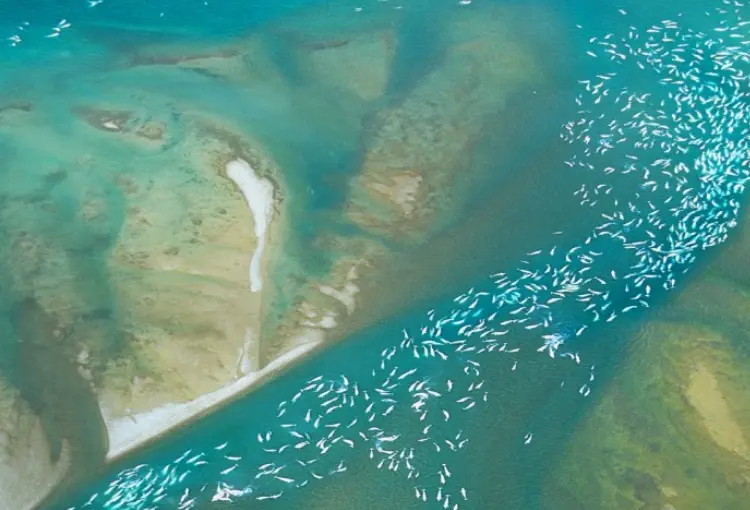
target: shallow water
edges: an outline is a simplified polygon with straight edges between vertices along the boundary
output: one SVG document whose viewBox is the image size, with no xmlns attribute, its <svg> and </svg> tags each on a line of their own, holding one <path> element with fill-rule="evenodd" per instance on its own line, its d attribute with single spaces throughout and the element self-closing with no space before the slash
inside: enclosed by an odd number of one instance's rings
<svg viewBox="0 0 750 510">
<path fill-rule="evenodd" d="M 86 344 L 105 359 L 115 360 L 132 345 L 117 325 L 130 312 L 108 264 L 132 206 L 129 189 L 137 186 L 158 198 L 204 178 L 186 171 L 198 157 L 180 144 L 196 125 L 252 138 L 274 157 L 284 179 L 285 247 L 270 274 L 280 290 L 269 307 L 280 317 L 292 306 L 300 275 L 324 275 L 338 255 L 335 249 L 310 249 L 321 236 L 340 233 L 379 237 L 341 218 L 352 193 L 349 185 L 378 145 L 402 136 L 406 155 L 391 149 L 398 162 L 421 162 L 441 143 L 451 167 L 436 177 L 435 201 L 443 205 L 421 237 L 382 236 L 384 246 L 399 255 L 374 276 L 363 328 L 250 394 L 107 467 L 80 466 L 80 477 L 48 501 L 44 508 L 456 508 L 604 508 L 595 484 L 579 486 L 580 495 L 565 493 L 564 478 L 581 463 L 574 449 L 592 423 L 613 423 L 598 405 L 622 367 L 628 382 L 640 378 L 629 353 L 641 325 L 671 310 L 675 293 L 692 285 L 736 235 L 746 174 L 746 80 L 745 26 L 750 10 L 739 2 L 689 6 L 668 2 L 470 2 L 291 2 L 251 5 L 228 2 L 136 3 L 107 0 L 95 6 L 51 2 L 26 11 L 6 3 L 2 30 L 13 35 L 19 23 L 29 21 L 20 44 L 0 50 L 6 68 L 0 75 L 9 121 L 0 117 L 4 208 L 0 223 L 14 241 L 3 253 L 4 376 L 50 416 L 60 416 L 52 402 L 70 402 L 93 432 L 74 441 L 77 459 L 101 457 L 100 417 L 84 384 L 67 372 L 38 385 L 26 375 L 29 366 L 52 362 L 23 342 L 55 334 L 37 309 L 71 301 L 77 313 L 96 320 L 95 340 Z M 394 52 L 383 94 L 366 101 L 317 73 L 305 54 L 369 32 L 388 32 Z M 139 139 L 126 146 L 81 123 L 81 108 L 91 104 L 163 122 L 170 136 L 158 150 Z M 242 81 L 221 65 L 190 70 L 189 59 L 232 52 L 255 43 L 264 47 Z M 179 223 L 181 210 L 166 208 L 149 220 Z M 62 17 L 73 24 L 58 37 L 45 38 Z M 597 464 L 607 462 L 609 450 L 591 448 Z M 648 495 L 648 504 L 666 504 L 665 496 Z M 736 42 L 725 35 L 722 23 L 735 28 Z M 40 117 L 24 118 L 26 101 Z M 162 65 L 177 57 L 185 68 Z M 679 321 L 698 320 L 688 312 Z"/>
</svg>

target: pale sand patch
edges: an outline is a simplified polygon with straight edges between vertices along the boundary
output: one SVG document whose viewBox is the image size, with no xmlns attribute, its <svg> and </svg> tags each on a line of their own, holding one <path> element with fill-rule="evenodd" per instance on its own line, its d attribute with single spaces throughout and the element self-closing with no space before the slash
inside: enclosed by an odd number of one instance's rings
<svg viewBox="0 0 750 510">
<path fill-rule="evenodd" d="M 302 320 L 298 323 L 302 326 L 325 329 L 331 329 L 337 326 L 337 314 L 329 310 L 321 309 L 308 302 L 302 302 L 299 306 L 299 312 L 307 318 Z"/>
<path fill-rule="evenodd" d="M 256 293 L 262 289 L 262 278 L 260 274 L 260 264 L 265 242 L 265 234 L 273 215 L 273 199 L 274 191 L 273 186 L 268 180 L 258 177 L 250 165 L 245 161 L 238 159 L 228 163 L 226 167 L 227 176 L 239 187 L 243 194 L 253 215 L 255 232 L 257 239 L 257 245 L 250 262 L 249 275 L 251 291 Z"/>
<path fill-rule="evenodd" d="M 359 287 L 355 283 L 358 278 L 358 263 L 354 263 L 348 270 L 344 278 L 343 284 L 318 285 L 317 289 L 320 293 L 333 299 L 343 304 L 349 316 L 356 310 L 356 296 L 359 292 Z M 298 305 L 298 310 L 305 318 L 299 321 L 300 326 L 331 330 L 337 326 L 338 313 L 326 306 L 317 305 L 309 301 L 303 301 Z"/>
<path fill-rule="evenodd" d="M 297 338 L 298 342 L 305 341 L 278 357 L 260 370 L 247 374 L 234 382 L 217 390 L 189 402 L 177 404 L 170 403 L 149 411 L 122 418 L 110 418 L 106 406 L 102 405 L 102 413 L 107 424 L 109 439 L 109 451 L 106 458 L 109 462 L 156 437 L 153 430 L 160 430 L 159 435 L 165 434 L 171 429 L 244 392 L 264 381 L 267 377 L 286 367 L 320 345 L 323 339 L 321 334 L 314 333 L 310 335 L 301 335 Z"/>
<path fill-rule="evenodd" d="M 320 292 L 337 300 L 344 305 L 349 315 L 350 315 L 355 311 L 356 305 L 356 296 L 359 292 L 359 287 L 354 283 L 358 278 L 357 265 L 353 265 L 349 270 L 346 277 L 346 283 L 339 289 L 329 285 L 321 285 L 317 288 Z"/>
<path fill-rule="evenodd" d="M 258 370 L 259 357 L 259 340 L 252 328 L 246 328 L 245 341 L 240 349 L 237 366 L 236 377 L 238 378 L 250 374 L 250 373 Z"/>
<path fill-rule="evenodd" d="M 424 177 L 411 171 L 406 171 L 399 174 L 391 175 L 387 178 L 388 184 L 377 182 L 373 182 L 365 184 L 369 188 L 382 195 L 395 204 L 399 206 L 404 216 L 407 217 L 413 213 L 416 208 L 420 187 Z"/>
<path fill-rule="evenodd" d="M 674 488 L 670 486 L 661 486 L 660 488 L 665 497 L 669 498 L 673 498 L 679 496 L 678 491 Z"/>
<path fill-rule="evenodd" d="M 705 365 L 698 363 L 696 369 L 692 372 L 687 390 L 687 397 L 691 404 L 701 416 L 704 424 L 714 442 L 720 446 L 750 461 L 750 450 L 743 436 L 742 430 L 735 419 L 714 375 Z"/>
</svg>

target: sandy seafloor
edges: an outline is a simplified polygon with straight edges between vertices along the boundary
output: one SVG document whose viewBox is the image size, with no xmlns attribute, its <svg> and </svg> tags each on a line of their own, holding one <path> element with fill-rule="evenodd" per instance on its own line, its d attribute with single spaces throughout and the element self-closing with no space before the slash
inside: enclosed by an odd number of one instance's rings
<svg viewBox="0 0 750 510">
<path fill-rule="evenodd" d="M 96 493 L 95 508 L 149 509 L 135 502 L 103 503 L 107 484 L 140 465 L 158 472 L 202 452 L 227 453 L 202 471 L 176 466 L 158 508 L 443 508 L 444 500 L 414 498 L 414 480 L 375 465 L 364 447 L 337 449 L 320 460 L 322 478 L 298 479 L 277 499 L 259 499 L 260 485 L 232 502 L 203 500 L 191 506 L 185 491 L 251 486 L 269 455 L 256 438 L 262 430 L 280 430 L 279 406 L 314 376 L 344 373 L 364 388 L 383 350 L 399 340 L 402 328 L 420 329 L 427 310 L 451 307 L 452 298 L 498 271 L 507 271 L 538 247 L 578 242 L 601 220 L 596 212 L 580 207 L 573 193 L 586 178 L 562 165 L 571 150 L 559 138 L 560 126 L 575 115 L 576 80 L 598 68 L 586 55 L 590 36 L 675 18 L 702 26 L 706 6 L 673 5 L 669 2 L 439 2 L 415 1 L 242 3 L 215 0 L 173 3 L 107 0 L 90 8 L 83 2 L 3 3 L 0 30 L 22 41 L 0 50 L 0 193 L 2 334 L 0 344 L 0 507 L 29 509 L 60 484 L 44 508 L 79 508 Z M 483 367 L 488 404 L 450 431 L 470 439 L 467 449 L 431 451 L 419 459 L 434 480 L 446 461 L 471 496 L 450 502 L 469 509 L 741 509 L 750 496 L 750 414 L 747 336 L 747 233 L 740 227 L 725 246 L 711 251 L 673 293 L 657 296 L 647 312 L 592 328 L 574 347 L 597 372 L 590 397 L 559 390 L 570 369 L 537 352 L 534 332 L 513 333 L 513 341 L 534 347 Z M 263 288 L 252 292 L 248 265 L 258 245 L 256 218 L 225 165 L 243 159 L 273 192 L 260 266 Z M 198 421 L 184 421 L 289 365 L 295 368 Z M 417 425 L 397 412 L 385 422 L 392 432 L 409 435 Z M 182 421 L 184 427 L 129 455 L 121 456 Z M 283 419 L 304 424 L 301 434 L 315 433 L 297 407 Z M 303 362 L 293 354 L 323 351 Z M 454 377 L 447 368 L 431 377 Z"/>
</svg>

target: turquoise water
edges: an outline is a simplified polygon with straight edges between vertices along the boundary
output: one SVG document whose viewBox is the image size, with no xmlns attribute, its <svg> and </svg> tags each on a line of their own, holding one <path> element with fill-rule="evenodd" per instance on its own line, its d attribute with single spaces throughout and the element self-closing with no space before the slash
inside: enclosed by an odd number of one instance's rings
<svg viewBox="0 0 750 510">
<path fill-rule="evenodd" d="M 425 243 L 412 246 L 390 238 L 385 244 L 404 256 L 382 271 L 404 297 L 377 323 L 328 348 L 259 389 L 110 466 L 86 473 L 75 486 L 53 496 L 44 508 L 154 508 L 550 508 L 541 497 L 553 463 L 616 368 L 627 339 L 640 322 L 728 240 L 739 216 L 745 180 L 746 55 L 743 50 L 745 5 L 717 3 L 692 7 L 668 2 L 470 3 L 331 2 L 307 12 L 301 3 L 241 4 L 225 2 L 149 3 L 142 5 L 106 0 L 100 5 L 37 4 L 25 14 L 6 5 L 9 35 L 21 21 L 33 21 L 21 45 L 1 50 L 9 71 L 2 78 L 17 95 L 45 108 L 57 132 L 46 139 L 66 145 L 68 105 L 97 95 L 103 104 L 133 94 L 142 111 L 174 111 L 168 127 L 180 134 L 182 118 L 206 111 L 261 141 L 283 169 L 289 215 L 288 259 L 274 276 L 282 282 L 300 273 L 324 273 L 334 255 L 309 253 L 309 244 L 322 232 L 359 231 L 335 215 L 348 202 L 347 182 L 362 164 L 365 147 L 384 122 L 379 113 L 407 105 L 441 65 L 454 80 L 431 85 L 438 111 L 471 133 L 465 174 L 436 192 L 450 205 Z M 296 23 L 328 44 L 347 32 L 373 27 L 393 29 L 397 47 L 384 96 L 366 103 L 321 85 L 294 57 L 293 39 L 279 36 Z M 105 260 L 127 203 L 110 180 L 129 165 L 167 164 L 167 157 L 111 147 L 112 166 L 96 186 L 107 205 L 106 219 L 82 229 L 72 212 L 63 211 L 43 225 L 33 215 L 26 228 L 69 252 L 84 243 L 90 255 L 75 259 L 76 292 L 93 308 L 123 309 L 111 290 Z M 261 33 L 282 79 L 262 73 L 241 86 L 208 80 L 205 75 L 118 69 L 112 57 L 129 52 L 147 61 L 160 43 L 200 53 L 247 33 Z M 476 43 L 488 57 L 500 52 L 497 80 L 453 88 L 471 77 L 476 62 L 445 56 Z M 36 155 L 11 135 L 3 141 L 18 167 L 33 170 Z M 58 206 L 86 199 L 81 175 L 56 188 Z M 521 51 L 543 55 L 540 68 L 518 66 L 534 78 L 503 75 Z M 476 42 L 499 28 L 513 33 L 507 48 L 489 48 Z M 76 27 L 58 38 L 43 37 L 63 17 Z M 103 351 L 127 349 L 113 325 Z M 9 303 L 26 294 L 11 277 L 5 287 Z M 714 28 L 737 27 L 736 43 Z M 7 229 L 17 229 L 21 213 L 4 218 Z M 412 130 L 441 120 L 427 117 Z M 469 100 L 451 102 L 452 95 L 464 93 Z M 60 103 L 50 90 L 66 90 Z M 458 107 L 469 121 L 449 112 Z"/>
</svg>

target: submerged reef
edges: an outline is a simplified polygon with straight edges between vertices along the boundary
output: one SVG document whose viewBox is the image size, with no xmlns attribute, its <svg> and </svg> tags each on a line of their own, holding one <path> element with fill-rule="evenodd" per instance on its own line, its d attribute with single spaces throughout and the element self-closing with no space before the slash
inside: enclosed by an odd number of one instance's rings
<svg viewBox="0 0 750 510">
<path fill-rule="evenodd" d="M 390 239 L 424 243 L 425 235 L 437 233 L 468 203 L 477 183 L 476 149 L 489 122 L 496 115 L 501 115 L 510 100 L 520 91 L 543 83 L 541 56 L 518 40 L 512 25 L 513 18 L 507 9 L 486 9 L 481 17 L 465 10 L 438 24 L 440 34 L 432 50 L 440 53 L 439 63 L 425 72 L 409 91 L 392 104 L 373 115 L 366 128 L 370 133 L 366 141 L 361 169 L 351 183 L 348 206 L 349 217 L 364 229 Z"/>
</svg>

